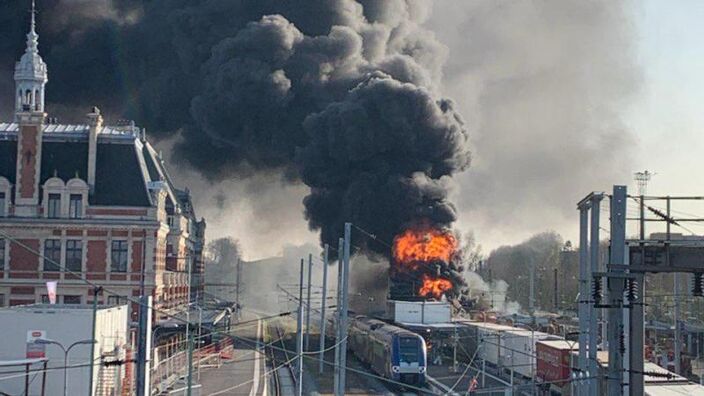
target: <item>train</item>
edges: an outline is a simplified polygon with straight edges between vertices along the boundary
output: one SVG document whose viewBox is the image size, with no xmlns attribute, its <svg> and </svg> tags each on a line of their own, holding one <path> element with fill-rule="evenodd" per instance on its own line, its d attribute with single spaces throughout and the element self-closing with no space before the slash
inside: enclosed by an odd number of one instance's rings
<svg viewBox="0 0 704 396">
<path fill-rule="evenodd" d="M 370 366 L 375 373 L 381 376 L 406 385 L 421 387 L 426 384 L 427 357 L 427 349 L 424 339 L 415 333 L 379 320 L 360 315 L 355 317 L 350 321 L 348 337 L 348 348 L 359 359 Z"/>
</svg>

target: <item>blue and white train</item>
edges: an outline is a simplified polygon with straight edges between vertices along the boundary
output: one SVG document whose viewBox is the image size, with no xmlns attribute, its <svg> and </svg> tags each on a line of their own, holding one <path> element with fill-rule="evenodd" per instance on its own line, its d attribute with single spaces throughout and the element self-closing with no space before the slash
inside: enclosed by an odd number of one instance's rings
<svg viewBox="0 0 704 396">
<path fill-rule="evenodd" d="M 426 381 L 427 355 L 426 345 L 424 339 L 415 333 L 386 323 L 382 321 L 364 316 L 356 316 L 350 323 L 348 341 L 348 347 L 359 359 L 370 365 L 373 371 L 382 376 L 405 384 L 417 386 L 424 386 Z"/>
</svg>

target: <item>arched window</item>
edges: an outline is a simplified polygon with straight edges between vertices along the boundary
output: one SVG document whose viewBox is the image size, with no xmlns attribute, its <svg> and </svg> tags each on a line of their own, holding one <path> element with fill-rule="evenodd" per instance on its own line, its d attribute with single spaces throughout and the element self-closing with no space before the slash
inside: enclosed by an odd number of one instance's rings
<svg viewBox="0 0 704 396">
<path fill-rule="evenodd" d="M 40 96 L 38 88 L 36 91 L 35 89 L 34 100 L 35 100 L 34 105 L 35 110 L 39 110 L 40 108 Z"/>
<path fill-rule="evenodd" d="M 31 104 L 32 94 L 31 90 L 27 89 L 25 93 L 25 100 L 24 104 L 29 105 Z"/>
</svg>

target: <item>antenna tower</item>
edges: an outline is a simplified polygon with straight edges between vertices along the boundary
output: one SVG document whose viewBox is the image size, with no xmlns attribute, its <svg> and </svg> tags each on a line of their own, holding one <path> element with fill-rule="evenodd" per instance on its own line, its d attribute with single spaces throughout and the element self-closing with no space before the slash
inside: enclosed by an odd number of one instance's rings
<svg viewBox="0 0 704 396">
<path fill-rule="evenodd" d="M 647 190 L 648 182 L 650 181 L 652 176 L 656 175 L 656 173 L 646 170 L 643 171 L 634 173 L 634 179 L 636 182 L 638 190 L 638 195 L 647 195 Z"/>
</svg>

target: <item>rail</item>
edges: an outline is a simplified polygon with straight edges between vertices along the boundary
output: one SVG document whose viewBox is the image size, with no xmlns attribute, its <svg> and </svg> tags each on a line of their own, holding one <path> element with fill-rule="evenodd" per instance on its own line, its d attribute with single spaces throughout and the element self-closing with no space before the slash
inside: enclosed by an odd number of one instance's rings
<svg viewBox="0 0 704 396">
<path fill-rule="evenodd" d="M 282 330 L 278 324 L 273 324 L 275 335 L 274 341 L 269 345 L 270 356 L 272 356 L 272 367 L 277 367 L 282 363 L 285 367 L 295 388 L 296 385 L 296 375 L 290 359 L 289 353 L 284 341 Z M 280 371 L 284 368 L 279 368 L 274 371 L 273 379 L 273 383 L 275 391 L 275 395 L 282 396 L 289 394 L 285 391 L 280 375 Z M 277 349 L 283 352 L 284 357 L 283 361 L 277 358 Z M 272 345 L 277 342 L 280 346 L 276 347 Z"/>
</svg>

